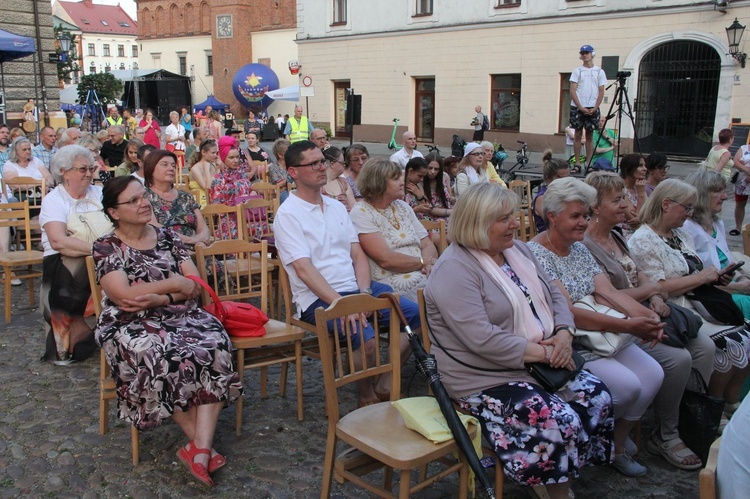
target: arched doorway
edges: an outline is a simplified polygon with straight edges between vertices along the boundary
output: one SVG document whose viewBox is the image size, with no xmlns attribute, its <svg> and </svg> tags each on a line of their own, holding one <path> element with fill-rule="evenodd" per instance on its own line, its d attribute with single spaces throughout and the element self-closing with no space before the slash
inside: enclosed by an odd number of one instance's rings
<svg viewBox="0 0 750 499">
<path fill-rule="evenodd" d="M 713 47 L 701 42 L 689 40 L 679 40 L 661 44 L 646 52 L 640 62 L 638 73 L 638 88 L 636 104 L 636 127 L 642 153 L 658 152 L 674 155 L 705 157 L 710 149 L 715 119 L 721 68 L 721 57 Z"/>
</svg>

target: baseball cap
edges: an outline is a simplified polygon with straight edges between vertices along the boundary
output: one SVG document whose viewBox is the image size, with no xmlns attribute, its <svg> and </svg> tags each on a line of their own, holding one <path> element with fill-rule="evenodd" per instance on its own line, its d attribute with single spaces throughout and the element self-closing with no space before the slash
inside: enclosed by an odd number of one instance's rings
<svg viewBox="0 0 750 499">
<path fill-rule="evenodd" d="M 592 53 L 594 52 L 594 48 L 590 45 L 587 44 L 582 46 L 581 47 L 579 51 L 580 53 L 587 52 Z"/>
</svg>

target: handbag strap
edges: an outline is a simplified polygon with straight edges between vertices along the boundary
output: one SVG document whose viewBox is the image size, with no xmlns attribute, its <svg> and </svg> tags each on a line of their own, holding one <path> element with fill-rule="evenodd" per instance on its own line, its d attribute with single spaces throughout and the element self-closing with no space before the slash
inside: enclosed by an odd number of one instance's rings
<svg viewBox="0 0 750 499">
<path fill-rule="evenodd" d="M 702 389 L 702 393 L 707 394 L 708 394 L 708 387 L 705 380 L 700 372 L 695 368 L 691 368 L 692 375 L 693 374 L 694 374 L 699 383 L 699 389 L 703 388 Z"/>
<path fill-rule="evenodd" d="M 93 206 L 97 208 L 97 210 L 92 210 L 95 211 L 103 211 L 103 207 L 102 204 L 95 200 L 86 198 L 82 198 L 84 199 L 74 199 L 75 202 L 76 212 L 79 205 L 89 205 Z"/>
<path fill-rule="evenodd" d="M 199 277 L 194 275 L 187 275 L 183 276 L 197 283 L 203 287 L 208 293 L 212 299 L 214 304 L 214 309 L 217 315 L 217 318 L 223 323 L 226 317 L 226 311 L 219 298 L 217 294 L 211 286 L 205 281 Z"/>
</svg>

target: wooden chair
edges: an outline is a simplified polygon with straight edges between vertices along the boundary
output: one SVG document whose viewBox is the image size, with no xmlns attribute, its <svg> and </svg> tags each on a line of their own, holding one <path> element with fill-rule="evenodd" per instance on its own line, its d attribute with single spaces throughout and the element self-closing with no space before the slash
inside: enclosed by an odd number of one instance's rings
<svg viewBox="0 0 750 499">
<path fill-rule="evenodd" d="M 510 182 L 508 188 L 516 193 L 519 197 L 520 201 L 519 206 L 519 210 L 525 211 L 527 220 L 533 221 L 532 204 L 533 199 L 532 195 L 531 184 L 530 180 L 522 180 L 518 179 Z M 528 225 L 529 239 L 533 238 L 536 235 L 535 226 L 532 222 Z"/>
<path fill-rule="evenodd" d="M 29 177 L 17 177 L 7 180 L 2 178 L 1 183 L 2 192 L 9 194 L 19 202 L 28 201 L 29 205 L 30 227 L 32 231 L 32 238 L 31 243 L 36 244 L 41 242 L 41 228 L 39 224 L 38 217 L 41 208 L 41 204 L 47 192 L 46 180 L 42 179 L 37 179 Z M 22 238 L 20 232 L 17 231 L 13 244 L 18 248 Z M 25 246 L 26 250 L 32 248 Z"/>
<path fill-rule="evenodd" d="M 175 184 L 175 188 L 182 191 L 187 192 L 193 196 L 196 202 L 200 205 L 200 191 L 197 189 L 190 189 L 188 185 L 188 184 L 183 183 L 181 184 Z"/>
<path fill-rule="evenodd" d="M 252 198 L 241 205 L 243 233 L 247 241 L 254 242 L 266 241 L 268 245 L 269 257 L 269 308 L 273 317 L 279 318 L 282 298 L 279 280 L 278 267 L 282 264 L 278 258 L 270 219 L 270 215 L 274 207 L 273 202 L 260 198 Z M 273 294 L 274 284 L 278 293 Z"/>
<path fill-rule="evenodd" d="M 438 221 L 420 220 L 424 228 L 429 232 L 433 230 L 439 230 L 439 244 L 435 245 L 437 246 L 438 255 L 440 255 L 444 252 L 448 245 L 447 230 L 446 221 L 442 219 Z"/>
<path fill-rule="evenodd" d="M 495 498 L 502 499 L 503 495 L 504 477 L 504 472 L 501 463 L 493 449 L 487 445 L 482 445 L 483 455 L 488 455 L 495 460 L 494 470 L 495 476 L 494 486 L 495 490 Z M 417 291 L 418 308 L 419 307 L 422 336 L 422 341 L 426 351 L 429 353 L 431 348 L 431 343 L 429 335 L 429 330 L 426 312 L 426 305 L 423 288 Z"/>
<path fill-rule="evenodd" d="M 717 499 L 716 480 L 716 475 L 718 459 L 718 455 L 722 437 L 718 437 L 713 443 L 710 448 L 709 453 L 705 467 L 699 472 L 699 495 L 700 499 Z"/>
<path fill-rule="evenodd" d="M 200 274 L 219 295 L 220 300 L 246 301 L 251 298 L 260 298 L 260 310 L 267 311 L 268 271 L 268 252 L 266 240 L 256 243 L 235 240 L 231 241 L 217 241 L 207 247 L 200 245 L 196 246 L 197 264 Z M 281 364 L 280 395 L 285 396 L 288 364 L 293 361 L 296 365 L 297 387 L 297 419 L 303 421 L 302 360 L 302 340 L 305 336 L 304 330 L 275 321 L 266 325 L 266 335 L 261 337 L 231 337 L 233 347 L 236 349 L 236 368 L 243 381 L 245 368 L 260 368 L 261 378 L 261 398 L 267 395 L 267 367 L 273 365 Z M 241 435 L 243 404 L 239 400 L 236 404 L 236 435 Z M 203 295 L 204 303 L 208 303 L 210 299 L 205 289 Z M 212 274 L 207 276 L 207 268 L 211 268 Z"/>
<path fill-rule="evenodd" d="M 99 431 L 100 435 L 106 434 L 109 429 L 109 401 L 116 399 L 116 387 L 115 382 L 111 375 L 109 363 L 103 350 L 100 350 L 99 404 Z M 100 285 L 96 281 L 95 263 L 92 256 L 87 256 L 86 261 L 89 283 L 91 288 L 94 311 L 98 319 L 102 311 L 102 294 Z M 133 465 L 139 464 L 139 431 L 135 426 L 131 425 L 131 438 L 132 460 Z"/>
<path fill-rule="evenodd" d="M 222 224 L 229 225 L 232 219 L 235 221 L 237 228 L 237 240 L 244 240 L 244 233 L 242 227 L 242 210 L 240 205 L 234 206 L 229 206 L 222 204 L 210 204 L 200 210 L 203 216 L 209 229 L 209 233 L 213 235 L 218 240 L 228 240 L 235 239 L 231 234 L 222 229 Z"/>
<path fill-rule="evenodd" d="M 253 160 L 252 163 L 256 167 L 257 171 L 257 178 L 262 182 L 268 183 L 268 165 L 267 161 L 263 161 Z"/>
<path fill-rule="evenodd" d="M 281 291 L 281 295 L 285 310 L 285 320 L 286 324 L 298 327 L 311 333 L 302 341 L 302 351 L 304 356 L 320 360 L 320 350 L 317 337 L 315 334 L 316 328 L 315 324 L 310 323 L 303 321 L 300 317 L 301 311 L 296 311 L 296 306 L 293 301 L 289 277 L 283 265 L 279 263 L 279 280 Z"/>
<path fill-rule="evenodd" d="M 334 361 L 322 362 L 327 406 L 328 428 L 321 498 L 330 497 L 334 467 L 337 480 L 350 481 L 381 497 L 396 497 L 391 490 L 393 470 L 398 470 L 400 478 L 398 497 L 404 498 L 455 472 L 459 473 L 459 497 L 467 498 L 468 480 L 468 467 L 463 460 L 440 459 L 458 451 L 454 439 L 437 445 L 407 427 L 397 409 L 388 402 L 382 402 L 357 409 L 341 417 L 339 390 L 350 384 L 387 374 L 391 376 L 391 401 L 398 400 L 401 388 L 399 341 L 389 341 L 387 360 L 382 358 L 380 335 L 375 335 L 375 364 L 369 364 L 365 356 L 365 348 L 352 349 L 352 324 L 345 318 L 352 314 L 372 312 L 373 327 L 378 330 L 378 310 L 389 309 L 393 318 L 397 317 L 390 300 L 362 294 L 344 296 L 334 301 L 328 309 L 317 308 L 316 313 L 317 333 L 323 359 L 333 357 Z M 385 467 L 382 487 L 364 479 L 363 475 L 381 467 Z M 348 459 L 353 453 L 349 451 L 336 457 L 336 445 L 339 440 L 359 451 L 355 462 Z M 427 464 L 440 460 L 448 467 L 427 478 L 423 472 Z M 400 322 L 393 319 L 390 324 L 390 337 L 400 337 Z M 420 482 L 411 487 L 411 471 L 416 468 L 420 469 Z M 328 332 L 327 320 L 334 320 L 334 334 Z M 354 357 L 360 358 L 362 369 L 355 368 Z"/>
<path fill-rule="evenodd" d="M 27 279 L 29 292 L 28 298 L 31 306 L 35 304 L 33 280 L 36 276 L 42 278 L 42 271 L 33 267 L 37 265 L 41 265 L 43 260 L 43 251 L 32 250 L 31 229 L 28 200 L 23 202 L 3 204 L 0 210 L 0 230 L 10 230 L 11 227 L 16 228 L 17 233 L 24 232 L 24 239 L 20 239 L 16 246 L 17 250 L 6 253 L 0 253 L 0 265 L 4 269 L 1 278 L 3 283 L 5 296 L 5 320 L 6 324 L 10 323 L 12 314 L 11 291 L 11 279 Z M 21 243 L 25 249 L 20 249 Z M 17 268 L 15 276 L 12 274 Z"/>
<path fill-rule="evenodd" d="M 280 194 L 282 189 L 277 185 L 262 181 L 251 184 L 255 192 L 263 196 L 267 201 L 271 201 L 273 204 L 273 209 L 269 215 L 272 220 L 280 205 Z"/>
<path fill-rule="evenodd" d="M 745 224 L 741 231 L 743 246 L 743 251 L 746 256 L 750 256 L 750 224 Z"/>
<path fill-rule="evenodd" d="M 534 225 L 532 220 L 528 216 L 526 210 L 520 210 L 514 213 L 514 214 L 519 224 L 516 234 L 516 238 L 524 242 L 527 242 L 533 238 L 533 229 Z"/>
</svg>

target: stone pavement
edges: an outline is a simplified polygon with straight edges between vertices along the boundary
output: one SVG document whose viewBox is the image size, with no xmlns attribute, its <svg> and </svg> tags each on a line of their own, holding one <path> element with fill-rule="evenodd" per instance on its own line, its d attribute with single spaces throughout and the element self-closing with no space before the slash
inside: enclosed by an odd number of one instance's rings
<svg viewBox="0 0 750 499">
<path fill-rule="evenodd" d="M 246 371 L 243 431 L 241 438 L 234 435 L 234 407 L 222 411 L 214 446 L 228 457 L 229 464 L 215 475 L 219 485 L 209 492 L 193 480 L 174 456 L 184 440 L 176 424 L 167 424 L 153 431 L 141 434 L 141 463 L 136 466 L 131 465 L 130 428 L 115 418 L 114 409 L 110 410 L 110 432 L 105 436 L 98 435 L 98 357 L 65 367 L 56 366 L 39 360 L 44 348 L 44 323 L 38 310 L 26 307 L 27 293 L 25 285 L 13 289 L 13 319 L 11 324 L 0 326 L 0 497 L 59 497 L 64 498 L 131 497 L 140 499 L 207 496 L 233 498 L 303 498 L 319 496 L 326 429 L 323 383 L 318 361 L 304 359 L 304 422 L 296 421 L 294 385 L 297 381 L 291 374 L 286 398 L 278 395 L 278 370 L 270 369 L 269 396 L 260 400 L 258 371 Z M 677 470 L 643 450 L 636 457 L 650 469 L 646 477 L 627 478 L 608 467 L 586 468 L 573 486 L 577 498 L 671 498 L 694 499 L 698 497 L 698 473 Z M 448 479 L 415 496 L 422 498 L 451 498 L 457 496 L 457 480 Z M 420 395 L 426 393 L 425 382 L 414 375 L 414 367 L 409 365 L 404 368 L 403 394 Z M 352 487 L 334 484 L 333 497 L 357 498 L 370 496 Z M 532 497 L 527 489 L 506 483 L 504 498 Z M 387 154 L 385 146 L 368 144 L 374 154 Z M 647 419 L 644 424 L 644 445 L 651 425 Z M 347 393 L 350 408 L 355 404 L 355 393 Z"/>
</svg>

